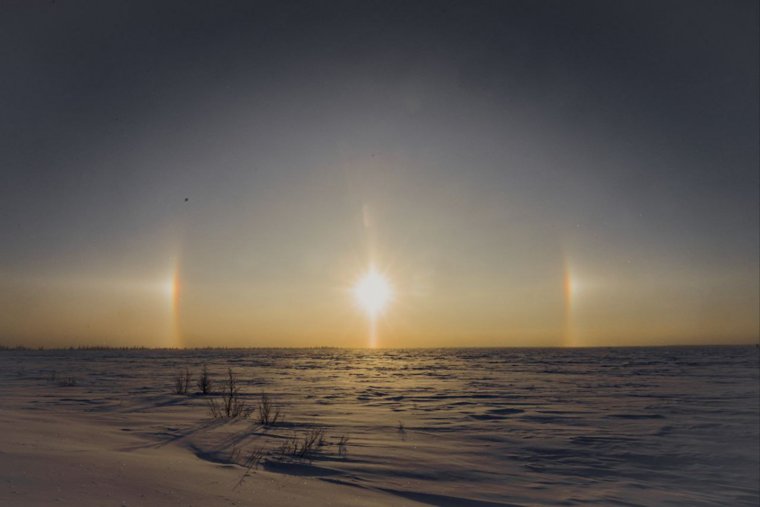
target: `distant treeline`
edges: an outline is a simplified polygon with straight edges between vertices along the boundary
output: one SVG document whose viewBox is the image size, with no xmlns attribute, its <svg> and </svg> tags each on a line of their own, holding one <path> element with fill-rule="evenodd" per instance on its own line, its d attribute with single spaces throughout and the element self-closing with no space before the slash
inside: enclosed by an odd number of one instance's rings
<svg viewBox="0 0 760 507">
<path fill-rule="evenodd" d="M 58 347 L 47 347 L 43 346 L 33 347 L 29 347 L 20 345 L 12 346 L 0 345 L 0 351 L 18 351 L 51 350 L 111 350 L 118 351 L 141 350 L 148 350 L 152 349 L 151 347 L 139 346 L 91 346 L 80 346 Z"/>
<path fill-rule="evenodd" d="M 47 347 L 43 346 L 33 347 L 18 345 L 12 346 L 0 345 L 0 351 L 40 351 L 47 350 L 54 351 L 58 350 L 79 351 L 132 351 L 155 350 L 197 350 L 201 351 L 236 350 L 256 349 L 267 350 L 280 349 L 280 347 L 227 347 L 221 346 L 213 347 L 209 346 L 203 347 L 159 347 L 137 346 L 117 346 L 95 345 L 89 345 L 62 347 L 58 346 Z M 285 347 L 297 350 L 337 350 L 342 347 L 324 346 L 316 346 L 314 347 Z"/>
</svg>

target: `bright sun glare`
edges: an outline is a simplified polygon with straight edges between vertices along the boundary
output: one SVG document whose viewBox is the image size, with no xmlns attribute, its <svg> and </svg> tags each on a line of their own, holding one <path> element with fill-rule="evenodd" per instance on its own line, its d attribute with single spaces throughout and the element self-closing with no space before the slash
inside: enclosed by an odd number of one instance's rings
<svg viewBox="0 0 760 507">
<path fill-rule="evenodd" d="M 358 304 L 366 311 L 371 318 L 374 318 L 382 312 L 392 297 L 392 291 L 388 282 L 384 276 L 371 269 L 369 272 L 362 277 L 354 287 L 354 295 Z"/>
</svg>

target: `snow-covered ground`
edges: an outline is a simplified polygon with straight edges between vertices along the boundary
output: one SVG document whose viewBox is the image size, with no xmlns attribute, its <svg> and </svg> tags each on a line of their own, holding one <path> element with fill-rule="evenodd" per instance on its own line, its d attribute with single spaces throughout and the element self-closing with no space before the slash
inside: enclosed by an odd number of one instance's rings
<svg viewBox="0 0 760 507">
<path fill-rule="evenodd" d="M 617 349 L 305 350 L 98 350 L 0 351 L 0 506 L 94 505 L 445 505 L 757 505 L 760 487 L 760 387 L 757 346 L 739 347 L 642 348 Z M 253 413 L 230 420 L 210 417 L 209 399 L 218 403 L 230 368 L 238 381 L 240 399 Z M 275 425 L 261 424 L 258 406 L 264 392 L 282 415 Z M 200 395 L 195 384 L 205 363 L 214 381 L 212 395 Z M 175 378 L 187 367 L 193 376 L 188 394 L 175 394 Z M 314 436 L 312 449 L 302 449 L 308 435 Z"/>
</svg>

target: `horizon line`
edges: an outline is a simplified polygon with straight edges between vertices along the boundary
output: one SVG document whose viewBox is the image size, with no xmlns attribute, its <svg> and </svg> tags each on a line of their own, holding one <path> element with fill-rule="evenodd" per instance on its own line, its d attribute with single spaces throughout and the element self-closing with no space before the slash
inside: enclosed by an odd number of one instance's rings
<svg viewBox="0 0 760 507">
<path fill-rule="evenodd" d="M 103 350 L 126 351 L 137 351 L 142 350 L 161 351 L 246 350 L 314 350 L 318 349 L 327 350 L 414 350 L 488 350 L 511 349 L 519 350 L 552 349 L 620 349 L 643 348 L 681 348 L 714 347 L 760 347 L 760 340 L 753 342 L 686 344 L 628 345 L 588 345 L 566 346 L 562 345 L 548 346 L 432 346 L 406 347 L 375 347 L 315 346 L 216 346 L 182 347 L 125 346 L 90 345 L 70 346 L 50 346 L 0 345 L 0 352 L 15 351 L 94 351 Z"/>
</svg>

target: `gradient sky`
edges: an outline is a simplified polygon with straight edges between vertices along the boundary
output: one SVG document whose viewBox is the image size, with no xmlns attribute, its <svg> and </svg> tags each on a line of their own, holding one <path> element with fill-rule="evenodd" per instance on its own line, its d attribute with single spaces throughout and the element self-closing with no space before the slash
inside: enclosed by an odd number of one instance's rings
<svg viewBox="0 0 760 507">
<path fill-rule="evenodd" d="M 368 320 L 352 299 L 350 288 L 371 263 L 387 274 L 396 297 L 379 324 L 379 346 L 498 346 L 625 345 L 757 342 L 759 322 L 758 1 L 562 1 L 98 2 L 10 0 L 0 8 L 0 344 L 44 345 L 251 346 L 368 345 Z"/>
</svg>

